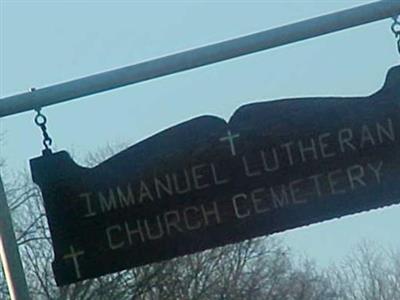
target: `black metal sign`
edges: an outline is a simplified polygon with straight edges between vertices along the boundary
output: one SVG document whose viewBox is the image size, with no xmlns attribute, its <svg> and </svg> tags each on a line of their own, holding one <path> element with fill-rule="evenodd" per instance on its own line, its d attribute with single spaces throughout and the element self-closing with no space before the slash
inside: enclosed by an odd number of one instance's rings
<svg viewBox="0 0 400 300">
<path fill-rule="evenodd" d="M 214 247 L 342 216 L 398 203 L 400 198 L 400 143 L 400 66 L 390 71 L 383 89 L 369 97 L 359 98 L 318 98 L 283 100 L 246 105 L 238 109 L 229 122 L 213 116 L 202 116 L 168 129 L 134 145 L 93 168 L 83 168 L 74 163 L 67 152 L 63 151 L 31 159 L 32 178 L 42 189 L 55 252 L 53 267 L 58 285 L 62 285 L 132 267 L 147 264 Z"/>
</svg>

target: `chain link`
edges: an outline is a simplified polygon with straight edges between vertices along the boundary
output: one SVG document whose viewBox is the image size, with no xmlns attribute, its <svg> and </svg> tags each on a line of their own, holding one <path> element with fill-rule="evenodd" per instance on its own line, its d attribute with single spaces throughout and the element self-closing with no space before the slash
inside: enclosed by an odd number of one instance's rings
<svg viewBox="0 0 400 300">
<path fill-rule="evenodd" d="M 47 131 L 46 122 L 47 124 L 47 118 L 41 113 L 41 109 L 38 109 L 36 110 L 37 114 L 34 119 L 35 124 L 41 128 L 43 136 L 43 144 L 45 148 L 45 152 L 50 153 L 51 153 L 51 151 L 50 147 L 52 144 L 52 140 L 49 135 Z"/>
<path fill-rule="evenodd" d="M 400 15 L 393 17 L 393 21 L 394 21 L 391 27 L 391 29 L 393 33 L 397 39 L 397 44 L 399 55 L 400 53 Z"/>
</svg>

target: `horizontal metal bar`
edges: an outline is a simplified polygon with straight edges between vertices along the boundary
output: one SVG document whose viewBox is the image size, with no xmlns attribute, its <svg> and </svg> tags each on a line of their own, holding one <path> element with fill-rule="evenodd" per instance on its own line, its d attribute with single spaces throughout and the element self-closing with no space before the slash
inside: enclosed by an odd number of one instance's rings
<svg viewBox="0 0 400 300">
<path fill-rule="evenodd" d="M 0 117 L 6 116 L 59 103 L 128 85 L 187 70 L 276 47 L 311 38 L 391 17 L 400 14 L 400 0 L 393 1 L 383 0 L 380 1 L 299 22 L 273 29 L 251 34 L 190 50 L 147 61 L 133 65 L 97 74 L 24 93 L 0 99 Z"/>
</svg>

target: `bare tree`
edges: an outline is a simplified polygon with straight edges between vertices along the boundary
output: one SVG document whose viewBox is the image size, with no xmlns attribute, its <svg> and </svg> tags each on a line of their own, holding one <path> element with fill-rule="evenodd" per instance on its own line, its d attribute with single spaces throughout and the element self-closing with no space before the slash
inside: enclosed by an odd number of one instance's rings
<svg viewBox="0 0 400 300">
<path fill-rule="evenodd" d="M 341 265 L 333 268 L 331 275 L 335 288 L 343 300 L 389 300 L 400 299 L 400 254 L 399 250 L 390 250 L 384 249 L 371 242 L 364 241 L 358 245 L 356 251 L 349 256 Z"/>
</svg>

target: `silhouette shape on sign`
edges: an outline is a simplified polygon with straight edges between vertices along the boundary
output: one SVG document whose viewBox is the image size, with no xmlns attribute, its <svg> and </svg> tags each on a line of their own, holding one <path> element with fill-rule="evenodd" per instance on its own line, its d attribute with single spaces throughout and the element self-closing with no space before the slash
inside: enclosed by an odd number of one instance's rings
<svg viewBox="0 0 400 300">
<path fill-rule="evenodd" d="M 399 159 L 400 107 L 400 66 L 390 69 L 383 89 L 368 97 L 340 98 L 311 98 L 271 101 L 251 104 L 240 107 L 228 123 L 215 116 L 202 116 L 172 127 L 128 148 L 93 168 L 83 168 L 74 163 L 67 152 L 63 151 L 35 158 L 30 163 L 34 182 L 40 186 L 43 195 L 55 253 L 53 267 L 57 284 L 62 285 L 132 267 L 160 261 L 214 247 L 309 224 L 398 203 L 400 198 L 400 163 Z"/>
</svg>

